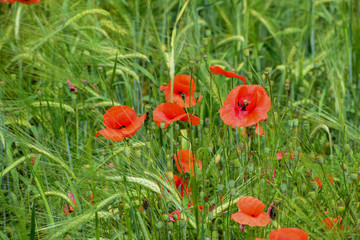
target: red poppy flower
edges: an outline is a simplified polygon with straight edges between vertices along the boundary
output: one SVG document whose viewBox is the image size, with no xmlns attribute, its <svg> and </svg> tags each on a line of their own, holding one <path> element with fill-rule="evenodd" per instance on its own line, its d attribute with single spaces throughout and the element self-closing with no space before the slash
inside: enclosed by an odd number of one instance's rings
<svg viewBox="0 0 360 240">
<path fill-rule="evenodd" d="M 281 229 L 276 229 L 271 232 L 269 236 L 269 239 L 272 240 L 308 240 L 308 234 L 304 231 L 298 228 L 279 228 Z"/>
<path fill-rule="evenodd" d="M 143 114 L 142 116 L 138 117 L 133 109 L 127 106 L 121 105 L 119 106 L 115 106 L 111 108 L 105 113 L 103 118 L 104 124 L 107 128 L 101 130 L 96 133 L 95 137 L 97 137 L 99 134 L 112 141 L 116 142 L 121 141 L 125 138 L 129 138 L 135 135 L 142 125 L 147 115 Z"/>
<path fill-rule="evenodd" d="M 281 160 L 283 157 L 283 155 L 287 156 L 288 155 L 288 151 L 284 150 L 280 151 L 277 153 L 277 160 Z M 289 159 L 293 159 L 293 153 L 290 153 L 289 155 Z"/>
<path fill-rule="evenodd" d="M 238 86 L 231 90 L 226 99 L 223 105 L 219 111 L 221 119 L 225 122 L 224 123 L 234 128 L 237 127 L 245 127 L 253 125 L 267 118 L 267 113 L 271 107 L 271 103 L 270 98 L 265 91 L 262 86 L 258 85 L 241 85 L 243 86 Z"/>
<path fill-rule="evenodd" d="M 321 180 L 319 176 L 316 176 L 315 179 L 317 183 L 319 188 L 323 187 L 321 186 L 323 185 Z M 328 173 L 328 176 L 330 183 L 334 183 L 334 178 L 330 175 Z"/>
<path fill-rule="evenodd" d="M 93 193 L 91 193 L 90 197 L 91 205 L 94 205 L 93 197 Z"/>
<path fill-rule="evenodd" d="M 185 172 L 189 172 L 191 167 L 192 174 L 193 173 L 194 175 L 194 161 L 192 151 L 186 150 L 179 150 L 174 157 L 177 167 L 178 171 L 181 173 Z M 199 168 L 202 169 L 202 164 L 200 160 L 197 161 L 199 162 L 195 165 Z"/>
<path fill-rule="evenodd" d="M 41 2 L 41 0 L 10 0 L 8 1 L 4 0 L 6 1 L 1 1 L 0 3 L 4 2 L 8 2 L 10 1 L 12 5 L 14 2 L 18 2 L 29 5 L 32 4 L 36 4 Z"/>
<path fill-rule="evenodd" d="M 180 189 L 180 193 L 182 198 L 184 197 L 184 191 L 187 196 L 190 196 L 191 192 L 191 188 L 188 183 L 188 182 L 184 180 L 176 175 L 174 175 L 174 182 L 177 189 L 181 188 Z"/>
<path fill-rule="evenodd" d="M 239 212 L 232 214 L 231 219 L 243 225 L 256 226 L 265 226 L 271 222 L 269 215 L 265 212 L 263 212 L 265 205 L 258 199 L 254 197 L 248 196 L 247 196 L 240 198 L 239 201 L 238 200 L 237 205 L 240 210 Z"/>
<path fill-rule="evenodd" d="M 173 88 L 173 103 L 177 103 L 180 107 L 185 108 L 191 107 L 197 105 L 195 104 L 201 100 L 201 95 L 199 95 L 198 99 L 195 98 L 193 93 L 196 91 L 196 86 L 195 81 L 190 77 L 192 76 L 181 74 L 183 75 L 177 75 L 174 77 Z M 171 100 L 171 81 L 169 81 L 166 86 L 161 86 L 160 89 L 161 91 L 165 91 L 165 97 L 168 102 L 172 101 Z M 190 87 L 191 84 L 191 89 Z M 191 95 L 191 100 L 190 98 Z"/>
<path fill-rule="evenodd" d="M 338 230 L 342 231 L 344 226 L 342 225 L 341 224 L 342 218 L 340 217 L 341 218 L 337 218 L 327 217 L 329 218 L 325 218 L 324 221 L 327 229 L 330 230 Z"/>
<path fill-rule="evenodd" d="M 235 74 L 231 72 L 226 71 L 220 67 L 218 66 L 210 66 L 209 68 L 211 72 L 212 73 L 216 75 L 220 75 L 219 74 L 226 76 L 225 77 L 233 78 L 237 78 L 243 81 L 245 85 L 246 79 L 246 78 L 242 76 Z"/>
<path fill-rule="evenodd" d="M 197 117 L 193 115 L 187 114 L 183 108 L 178 105 L 174 103 L 162 103 L 155 108 L 153 112 L 153 118 L 157 126 L 161 127 L 161 123 L 163 122 L 165 123 L 164 128 L 165 130 L 169 125 L 171 123 L 177 121 L 188 121 L 192 123 L 192 125 L 196 126 L 200 123 L 200 119 Z"/>
<path fill-rule="evenodd" d="M 255 127 L 255 131 L 254 135 L 260 135 L 258 136 L 265 135 L 265 134 L 263 130 L 263 129 L 259 123 L 258 123 L 253 127 Z M 249 135 L 246 132 L 246 128 L 243 128 L 242 133 L 243 136 L 247 137 Z"/>
</svg>

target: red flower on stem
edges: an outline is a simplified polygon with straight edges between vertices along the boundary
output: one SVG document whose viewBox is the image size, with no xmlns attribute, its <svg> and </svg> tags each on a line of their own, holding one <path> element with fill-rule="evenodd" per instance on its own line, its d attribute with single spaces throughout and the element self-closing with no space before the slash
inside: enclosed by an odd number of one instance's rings
<svg viewBox="0 0 360 240">
<path fill-rule="evenodd" d="M 223 105 L 219 111 L 221 119 L 225 122 L 224 123 L 234 128 L 237 127 L 245 127 L 253 125 L 267 118 L 267 113 L 271 108 L 271 103 L 270 98 L 265 91 L 262 86 L 258 85 L 241 85 L 243 86 L 238 86 L 231 90 L 226 99 Z"/>
<path fill-rule="evenodd" d="M 323 185 L 321 180 L 319 176 L 316 176 L 315 179 L 317 183 L 319 188 L 322 188 L 322 184 Z M 330 183 L 334 183 L 335 180 L 334 179 L 331 175 L 328 174 L 328 176 Z"/>
<path fill-rule="evenodd" d="M 288 155 L 288 151 L 284 150 L 277 152 L 277 160 L 281 160 L 283 157 L 283 155 L 287 156 Z M 290 153 L 289 155 L 289 159 L 293 159 L 293 153 Z"/>
<path fill-rule="evenodd" d="M 296 228 L 280 228 L 274 230 L 270 233 L 269 238 L 271 240 L 308 240 L 308 234 L 304 231 L 302 229 Z"/>
<path fill-rule="evenodd" d="M 104 114 L 103 118 L 104 124 L 107 128 L 101 130 L 96 133 L 95 137 L 98 137 L 98 135 L 102 135 L 106 138 L 112 141 L 116 142 L 121 141 L 125 138 L 129 138 L 135 135 L 142 125 L 147 116 L 146 113 L 139 117 L 138 117 L 133 109 L 127 106 L 121 105 L 119 106 L 115 106 L 111 108 Z"/>
<path fill-rule="evenodd" d="M 14 4 L 12 3 L 18 2 L 29 5 L 32 4 L 36 4 L 41 2 L 41 0 L 1 0 L 0 3 L 9 3 Z"/>
<path fill-rule="evenodd" d="M 216 75 L 224 75 L 225 77 L 232 78 L 237 78 L 243 81 L 244 85 L 246 81 L 246 78 L 242 76 L 236 74 L 228 71 L 226 71 L 220 67 L 218 66 L 210 66 L 209 68 L 211 72 L 212 73 Z"/>
<path fill-rule="evenodd" d="M 172 102 L 178 104 L 180 107 L 185 108 L 191 107 L 197 105 L 195 104 L 201 100 L 201 95 L 199 95 L 197 100 L 194 96 L 194 92 L 196 91 L 196 86 L 195 81 L 190 77 L 192 76 L 181 74 L 183 75 L 177 75 L 174 77 L 173 86 L 173 93 L 172 91 L 173 97 Z M 161 85 L 160 90 L 165 92 L 165 97 L 168 102 L 171 102 L 171 81 L 169 81 L 166 86 L 162 86 Z"/>
<path fill-rule="evenodd" d="M 184 197 L 184 191 L 187 196 L 190 196 L 191 192 L 191 188 L 188 183 L 188 182 L 184 180 L 176 175 L 174 175 L 174 182 L 177 189 L 181 188 L 180 189 L 180 193 L 182 198 Z"/>
<path fill-rule="evenodd" d="M 185 150 L 179 150 L 174 157 L 177 167 L 177 168 L 180 173 L 189 172 L 191 168 L 192 175 L 193 174 L 194 176 L 194 158 L 192 152 L 193 151 Z M 200 160 L 196 160 L 195 161 L 196 167 L 202 169 L 202 164 Z"/>
<path fill-rule="evenodd" d="M 265 226 L 271 222 L 269 215 L 265 212 L 262 211 L 265 209 L 265 204 L 264 204 L 258 199 L 254 197 L 248 196 L 247 196 L 240 198 L 239 201 L 238 200 L 237 205 L 240 211 L 236 213 L 232 214 L 231 219 L 241 224 L 241 225 L 258 226 Z"/>
<path fill-rule="evenodd" d="M 341 217 L 337 218 L 327 217 L 329 218 L 325 218 L 324 220 L 326 228 L 326 229 L 331 230 L 338 230 L 342 231 L 344 226 L 342 225 L 341 224 L 342 219 Z"/>
<path fill-rule="evenodd" d="M 164 124 L 164 129 L 166 129 L 172 122 L 179 121 L 187 121 L 191 123 L 192 125 L 196 126 L 200 123 L 200 119 L 197 117 L 193 115 L 189 114 L 187 114 L 183 108 L 178 105 L 174 103 L 162 103 L 155 108 L 153 112 L 153 118 L 157 126 L 161 127 L 161 125 L 162 121 L 165 125 Z"/>
</svg>

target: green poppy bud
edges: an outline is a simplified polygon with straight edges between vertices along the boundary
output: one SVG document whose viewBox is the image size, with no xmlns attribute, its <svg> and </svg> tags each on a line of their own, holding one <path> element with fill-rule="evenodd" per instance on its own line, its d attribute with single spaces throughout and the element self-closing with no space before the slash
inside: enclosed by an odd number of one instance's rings
<svg viewBox="0 0 360 240">
<path fill-rule="evenodd" d="M 156 225 L 157 229 L 162 229 L 164 227 L 164 223 L 160 221 L 158 221 Z"/>
</svg>

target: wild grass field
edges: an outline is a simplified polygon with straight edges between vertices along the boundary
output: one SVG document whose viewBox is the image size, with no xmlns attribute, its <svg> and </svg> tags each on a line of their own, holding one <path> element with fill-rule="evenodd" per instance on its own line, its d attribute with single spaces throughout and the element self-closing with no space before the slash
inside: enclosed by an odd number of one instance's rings
<svg viewBox="0 0 360 240">
<path fill-rule="evenodd" d="M 360 239 L 360 144 L 360 2 L 352 0 L 128 0 L 36 0 L 31 4 L 24 0 L 13 2 L 1 0 L 0 8 L 0 239 L 257 239 Z M 301 229 L 301 233 L 284 232 L 282 238 L 274 234 L 285 228 Z"/>
</svg>

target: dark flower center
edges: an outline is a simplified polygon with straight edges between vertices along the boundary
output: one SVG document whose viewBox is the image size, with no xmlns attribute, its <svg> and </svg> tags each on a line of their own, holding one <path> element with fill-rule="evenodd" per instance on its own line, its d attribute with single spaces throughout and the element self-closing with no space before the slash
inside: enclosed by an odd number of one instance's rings
<svg viewBox="0 0 360 240">
<path fill-rule="evenodd" d="M 244 99 L 241 105 L 240 101 L 239 103 L 238 101 L 238 106 L 242 107 L 241 108 L 241 111 L 246 111 L 246 107 L 248 106 L 248 103 L 246 99 Z"/>
<path fill-rule="evenodd" d="M 121 129 L 122 129 L 126 127 L 127 126 L 123 126 L 123 125 L 118 128 Z"/>
<path fill-rule="evenodd" d="M 178 94 L 180 94 L 182 99 L 185 100 L 186 98 L 186 94 L 182 92 L 178 92 Z"/>
</svg>

